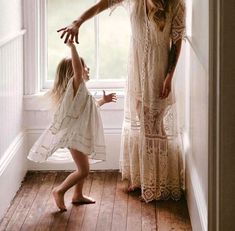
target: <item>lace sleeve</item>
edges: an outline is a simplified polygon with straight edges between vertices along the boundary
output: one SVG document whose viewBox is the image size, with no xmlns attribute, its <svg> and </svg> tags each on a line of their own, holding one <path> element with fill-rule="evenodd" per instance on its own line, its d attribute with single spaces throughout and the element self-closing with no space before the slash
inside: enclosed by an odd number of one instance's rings
<svg viewBox="0 0 235 231">
<path fill-rule="evenodd" d="M 172 23 L 171 32 L 171 36 L 173 43 L 176 43 L 179 39 L 183 39 L 185 35 L 185 4 L 183 0 L 180 0 L 180 1 L 175 9 L 173 16 Z"/>
</svg>

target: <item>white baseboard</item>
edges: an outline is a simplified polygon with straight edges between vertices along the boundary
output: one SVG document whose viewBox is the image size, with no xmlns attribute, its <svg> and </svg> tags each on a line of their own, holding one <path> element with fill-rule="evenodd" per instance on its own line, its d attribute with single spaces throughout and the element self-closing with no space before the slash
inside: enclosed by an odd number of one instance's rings
<svg viewBox="0 0 235 231">
<path fill-rule="evenodd" d="M 187 200 L 189 213 L 193 230 L 194 231 L 207 231 L 208 229 L 208 215 L 207 204 L 204 197 L 197 171 L 195 167 L 194 162 L 190 154 L 189 153 L 186 157 L 186 167 L 187 165 L 186 174 L 186 198 Z"/>
<path fill-rule="evenodd" d="M 0 160 L 0 183 L 1 187 L 0 194 L 0 218 L 1 220 L 10 204 L 11 201 L 20 187 L 22 181 L 27 171 L 27 162 L 25 157 L 25 153 L 27 141 L 24 132 L 21 132 L 13 141 L 9 147 L 5 152 L 3 156 Z"/>
</svg>

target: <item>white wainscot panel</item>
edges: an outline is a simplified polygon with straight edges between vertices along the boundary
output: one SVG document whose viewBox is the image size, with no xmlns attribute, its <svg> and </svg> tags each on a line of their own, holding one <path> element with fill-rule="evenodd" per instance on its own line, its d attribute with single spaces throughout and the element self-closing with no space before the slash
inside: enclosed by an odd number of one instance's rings
<svg viewBox="0 0 235 231">
<path fill-rule="evenodd" d="M 20 133 L 22 129 L 23 97 L 23 36 L 24 30 L 17 33 L 9 36 L 0 40 L 0 113 L 0 120 L 1 122 L 0 127 L 2 135 L 0 137 L 0 158 L 16 136 Z"/>
<path fill-rule="evenodd" d="M 0 220 L 6 211 L 12 200 L 19 188 L 27 170 L 27 164 L 25 155 L 27 140 L 22 127 L 23 115 L 23 35 L 26 31 L 22 30 L 9 35 L 6 37 L 0 39 L 0 113 L 0 128 L 1 132 L 0 141 L 0 205 Z"/>
</svg>

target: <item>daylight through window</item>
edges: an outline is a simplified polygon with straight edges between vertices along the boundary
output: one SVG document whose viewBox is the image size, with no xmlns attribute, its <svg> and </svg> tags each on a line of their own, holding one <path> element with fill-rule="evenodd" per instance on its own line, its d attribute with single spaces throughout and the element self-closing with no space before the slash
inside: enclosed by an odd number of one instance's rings
<svg viewBox="0 0 235 231">
<path fill-rule="evenodd" d="M 86 22 L 81 27 L 79 33 L 79 45 L 77 45 L 79 54 L 85 59 L 86 63 L 90 68 L 90 76 L 92 81 L 119 80 L 124 80 L 127 75 L 127 69 L 129 46 L 130 27 L 129 23 L 128 14 L 123 7 L 118 7 L 109 17 L 110 10 L 105 11 L 97 17 Z M 47 0 L 47 44 L 48 54 L 47 58 L 48 62 L 47 67 L 47 76 L 45 80 L 51 82 L 53 81 L 55 74 L 56 66 L 63 57 L 70 55 L 69 50 L 60 38 L 56 30 L 70 23 L 89 7 L 96 2 L 93 0 Z"/>
</svg>

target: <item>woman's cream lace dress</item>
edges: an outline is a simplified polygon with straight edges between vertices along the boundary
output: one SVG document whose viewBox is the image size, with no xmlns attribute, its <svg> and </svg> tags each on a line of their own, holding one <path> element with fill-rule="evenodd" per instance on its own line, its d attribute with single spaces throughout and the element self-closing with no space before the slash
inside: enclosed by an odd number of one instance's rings
<svg viewBox="0 0 235 231">
<path fill-rule="evenodd" d="M 184 36 L 185 22 L 185 8 L 183 0 L 170 0 L 170 5 L 166 17 L 166 23 L 163 31 L 159 30 L 155 23 L 150 22 L 147 17 L 146 6 L 145 0 L 126 0 L 130 13 L 132 32 L 129 69 L 126 91 L 124 121 L 123 125 L 120 166 L 123 179 L 128 179 L 133 187 L 141 187 L 142 196 L 145 201 L 167 199 L 171 198 L 175 200 L 180 199 L 184 183 L 184 176 L 181 146 L 181 141 L 177 127 L 176 109 L 174 93 L 173 90 L 165 100 L 159 98 L 167 72 L 168 62 L 168 56 L 171 42 L 175 43 Z M 120 0 L 110 0 L 111 7 L 117 6 Z"/>
</svg>

